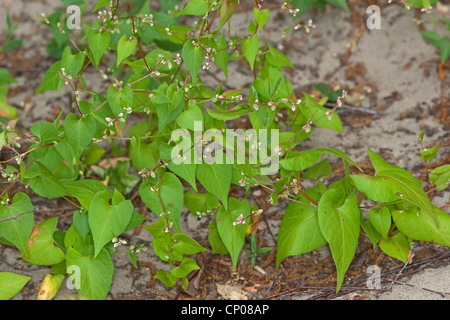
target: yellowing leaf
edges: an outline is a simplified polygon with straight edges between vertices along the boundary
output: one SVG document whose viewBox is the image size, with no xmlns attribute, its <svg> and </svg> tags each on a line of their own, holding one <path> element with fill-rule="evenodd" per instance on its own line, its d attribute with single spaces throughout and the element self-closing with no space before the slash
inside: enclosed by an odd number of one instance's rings
<svg viewBox="0 0 450 320">
<path fill-rule="evenodd" d="M 64 275 L 59 275 L 61 274 L 56 275 L 46 274 L 44 279 L 41 284 L 39 290 L 37 297 L 37 300 L 52 300 L 55 296 L 59 290 L 64 279 Z"/>
</svg>

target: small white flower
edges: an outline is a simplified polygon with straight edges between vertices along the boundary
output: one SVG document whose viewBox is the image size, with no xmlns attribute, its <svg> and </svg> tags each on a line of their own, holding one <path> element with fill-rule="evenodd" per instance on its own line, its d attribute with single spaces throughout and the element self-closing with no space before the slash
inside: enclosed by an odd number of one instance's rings
<svg viewBox="0 0 450 320">
<path fill-rule="evenodd" d="M 310 123 L 307 123 L 303 128 L 307 134 L 308 133 L 311 131 L 311 127 Z"/>
<path fill-rule="evenodd" d="M 240 214 L 238 218 L 233 222 L 234 227 L 235 226 L 239 224 L 245 224 L 245 218 L 244 220 L 243 214 Z"/>
<path fill-rule="evenodd" d="M 244 180 L 246 179 L 241 179 L 240 181 L 239 179 L 240 186 L 245 187 L 245 185 L 250 184 Z"/>
</svg>

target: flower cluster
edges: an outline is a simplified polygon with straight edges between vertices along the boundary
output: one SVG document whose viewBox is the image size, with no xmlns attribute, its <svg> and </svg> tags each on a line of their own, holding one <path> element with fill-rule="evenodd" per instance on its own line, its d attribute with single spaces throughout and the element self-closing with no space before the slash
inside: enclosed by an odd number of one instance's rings
<svg viewBox="0 0 450 320">
<path fill-rule="evenodd" d="M 46 24 L 50 24 L 50 22 L 46 14 L 44 13 L 39 14 L 41 15 L 42 19 Z"/>
<path fill-rule="evenodd" d="M 10 173 L 6 171 L 3 167 L 4 166 L 0 166 L 0 172 L 1 176 L 7 180 L 7 182 L 11 182 L 15 180 L 17 177 L 17 175 L 15 173 L 11 172 Z M 3 202 L 2 205 L 4 205 Z"/>
<path fill-rule="evenodd" d="M 150 24 L 151 27 L 153 27 L 154 23 L 153 19 L 153 15 L 152 14 L 148 15 L 146 13 L 142 19 L 142 22 Z"/>
<path fill-rule="evenodd" d="M 234 102 L 236 102 L 243 101 L 243 97 L 242 94 L 241 94 L 227 98 L 223 95 L 215 94 L 217 95 L 210 100 L 214 103 L 220 100 L 221 104 L 224 104 L 225 101 Z"/>
<path fill-rule="evenodd" d="M 308 34 L 312 31 L 311 30 L 315 28 L 315 25 L 314 25 L 312 20 L 310 18 L 306 24 L 307 25 L 303 25 L 302 23 L 297 24 L 294 28 L 294 30 L 304 29 L 307 34 Z"/>
<path fill-rule="evenodd" d="M 108 20 L 112 18 L 112 10 L 99 10 L 97 16 L 97 20 L 100 20 L 102 24 L 106 22 Z"/>
<path fill-rule="evenodd" d="M 171 228 L 172 228 L 173 224 L 173 223 L 169 221 L 167 226 L 166 226 L 164 230 L 166 234 L 167 233 L 168 233 Z"/>
<path fill-rule="evenodd" d="M 116 118 L 112 118 L 108 117 L 105 118 L 108 127 L 113 125 L 115 121 L 124 122 L 127 120 L 124 117 L 123 119 L 124 113 L 119 113 Z"/>
<path fill-rule="evenodd" d="M 239 216 L 233 223 L 234 226 L 241 224 L 245 224 L 245 219 L 243 215 L 244 214 L 240 214 Z"/>
<path fill-rule="evenodd" d="M 208 46 L 205 50 L 206 54 L 205 58 L 205 62 L 202 67 L 203 70 L 209 70 L 211 66 L 211 63 L 214 62 L 214 58 L 212 54 L 210 53 L 215 50 L 213 49 L 209 47 Z"/>
<path fill-rule="evenodd" d="M 147 249 L 148 248 L 143 245 L 145 244 L 142 244 L 137 247 L 136 247 L 133 245 L 130 246 L 130 251 L 134 251 L 136 253 L 141 253 L 139 252 L 143 251 L 145 252 Z"/>
<path fill-rule="evenodd" d="M 119 239 L 116 237 L 115 236 L 112 240 L 113 244 L 114 243 L 113 247 L 116 248 L 121 245 L 124 245 L 128 243 L 125 240 Z"/>
<path fill-rule="evenodd" d="M 67 86 L 69 84 L 69 80 L 73 79 L 72 78 L 72 76 L 66 73 L 65 68 L 61 68 L 60 70 L 61 72 L 61 76 Z"/>
<path fill-rule="evenodd" d="M 138 172 L 139 174 L 140 175 L 145 178 L 146 177 L 151 176 L 153 178 L 157 177 L 156 176 L 154 171 L 152 170 L 146 169 L 148 168 L 144 168 Z"/>
<path fill-rule="evenodd" d="M 295 102 L 289 99 L 285 98 L 284 98 L 280 100 L 282 101 L 274 102 L 272 101 L 268 102 L 268 105 L 271 109 L 273 111 L 275 110 L 277 106 L 280 102 L 285 103 L 290 103 L 291 105 L 291 109 L 294 113 L 295 112 L 297 107 L 302 101 L 301 99 L 297 99 Z"/>
</svg>

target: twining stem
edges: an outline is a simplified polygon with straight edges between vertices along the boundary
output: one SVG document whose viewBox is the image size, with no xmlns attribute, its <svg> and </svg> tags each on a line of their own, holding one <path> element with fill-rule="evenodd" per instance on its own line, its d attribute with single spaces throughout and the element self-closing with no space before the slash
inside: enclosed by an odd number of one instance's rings
<svg viewBox="0 0 450 320">
<path fill-rule="evenodd" d="M 16 215 L 15 216 L 4 219 L 1 219 L 0 222 L 2 222 L 10 220 L 18 220 L 19 217 L 26 214 L 34 212 L 34 210 L 30 210 Z"/>
</svg>

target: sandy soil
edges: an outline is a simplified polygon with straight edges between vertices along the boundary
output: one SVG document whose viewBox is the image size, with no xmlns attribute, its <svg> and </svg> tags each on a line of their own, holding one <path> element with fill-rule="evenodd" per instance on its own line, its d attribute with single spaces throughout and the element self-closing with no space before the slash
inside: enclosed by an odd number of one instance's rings
<svg viewBox="0 0 450 320">
<path fill-rule="evenodd" d="M 303 91 L 311 93 L 314 83 L 323 82 L 346 88 L 355 100 L 352 108 L 343 108 L 340 113 L 346 132 L 338 133 L 319 129 L 300 147 L 330 147 L 342 149 L 365 169 L 371 170 L 366 149 L 371 148 L 387 160 L 411 171 L 417 178 L 426 179 L 426 172 L 420 158 L 418 138 L 420 131 L 426 131 L 425 145 L 433 146 L 441 142 L 441 150 L 435 161 L 435 166 L 450 163 L 450 113 L 449 90 L 450 78 L 448 62 L 443 76 L 438 72 L 439 55 L 435 48 L 426 42 L 418 32 L 421 27 L 428 29 L 436 28 L 426 15 L 422 15 L 423 23 L 419 26 L 414 19 L 418 17 L 413 11 L 405 13 L 400 5 L 382 7 L 382 24 L 380 30 L 367 31 L 362 19 L 366 6 L 365 2 L 355 0 L 349 13 L 335 8 L 304 14 L 303 20 L 312 18 L 316 27 L 309 36 L 299 31 L 282 38 L 280 34 L 283 28 L 294 23 L 287 14 L 274 16 L 265 28 L 264 40 L 286 53 L 297 69 L 288 74 L 299 97 Z M 279 270 L 275 270 L 275 248 L 269 253 L 258 257 L 254 266 L 244 251 L 237 270 L 233 270 L 230 258 L 207 253 L 196 255 L 202 270 L 192 273 L 191 285 L 186 292 L 180 292 L 176 288 L 168 289 L 153 277 L 157 269 L 168 269 L 167 265 L 161 263 L 151 249 L 151 237 L 145 229 L 139 228 L 124 235 L 130 244 L 146 244 L 150 249 L 138 255 L 139 268 L 135 269 L 129 259 L 125 248 L 114 256 L 115 274 L 108 299 L 169 299 L 193 297 L 199 299 L 262 299 L 266 298 L 291 299 L 450 299 L 450 253 L 448 248 L 433 244 L 415 242 L 413 263 L 403 269 L 403 264 L 385 256 L 378 248 L 373 250 L 367 236 L 361 236 L 359 247 L 340 295 L 334 295 L 332 290 L 322 290 L 318 287 L 333 287 L 336 281 L 334 265 L 327 247 L 299 257 L 286 258 Z M 11 1 L 3 0 L 0 6 L 0 21 L 4 21 L 5 13 L 4 7 L 9 4 L 12 18 L 20 24 L 15 36 L 25 39 L 22 47 L 1 57 L 0 66 L 7 67 L 19 82 L 11 86 L 9 102 L 18 107 L 20 119 L 19 124 L 25 131 L 37 120 L 51 120 L 62 110 L 70 112 L 70 92 L 64 88 L 60 91 L 34 94 L 46 69 L 53 61 L 47 54 L 45 47 L 51 36 L 46 28 L 39 23 L 38 15 L 42 12 L 50 13 L 62 6 L 58 0 Z M 13 299 L 35 299 L 39 285 L 50 268 L 31 265 L 19 258 L 17 250 L 0 244 L 0 271 L 9 271 L 31 276 L 33 280 Z M 258 232 L 261 246 L 274 246 L 285 203 L 266 210 Z M 64 231 L 71 222 L 71 211 L 67 204 L 57 201 L 43 201 L 37 197 L 34 202 L 40 207 L 36 218 L 42 220 L 55 215 L 59 217 L 59 228 Z M 251 71 L 239 64 L 230 62 L 229 79 L 224 79 L 213 70 L 203 76 L 209 84 L 221 80 L 230 88 L 241 88 L 251 82 Z M 186 212 L 183 216 L 182 229 L 207 247 L 208 219 L 198 220 Z M 233 33 L 246 33 L 249 11 L 243 6 L 231 21 Z M 372 265 L 379 265 L 381 274 L 381 290 L 367 291 L 368 268 Z M 100 79 L 95 72 L 87 72 L 87 82 L 97 90 L 106 90 L 108 83 Z M 441 207 L 448 203 L 450 191 L 436 193 L 433 203 Z M 259 189 L 252 193 L 254 202 L 265 203 L 267 194 Z M 74 292 L 63 285 L 56 298 L 64 299 Z M 155 216 L 148 211 L 146 223 L 151 223 Z M 337 166 L 333 179 L 339 178 L 342 173 Z M 0 35 L 5 33 L 3 23 L 0 27 Z M 391 286 L 392 281 L 396 276 L 398 281 Z"/>
</svg>

